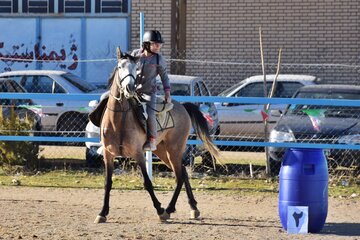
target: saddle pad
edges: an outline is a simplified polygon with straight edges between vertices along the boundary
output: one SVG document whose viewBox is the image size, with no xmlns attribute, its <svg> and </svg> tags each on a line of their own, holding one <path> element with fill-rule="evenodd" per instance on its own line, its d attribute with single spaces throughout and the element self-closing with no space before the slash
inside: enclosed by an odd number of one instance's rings
<svg viewBox="0 0 360 240">
<path fill-rule="evenodd" d="M 173 107 L 173 103 L 164 103 L 163 99 L 161 100 L 160 98 L 160 103 L 158 103 L 158 99 L 157 98 L 156 108 L 156 112 L 155 114 L 157 122 L 157 131 L 162 131 L 169 128 L 173 128 L 174 126 L 174 121 L 170 111 Z M 140 103 L 134 100 L 131 103 L 139 121 L 146 133 L 147 129 L 147 126 L 146 121 L 147 117 L 146 108 L 146 104 L 144 103 Z"/>
<path fill-rule="evenodd" d="M 164 104 L 164 99 L 158 97 L 156 102 L 162 102 L 156 104 L 156 110 L 159 113 L 156 113 L 157 125 L 157 130 L 162 131 L 166 129 L 174 127 L 174 123 L 173 118 L 170 111 L 173 107 L 173 103 L 168 103 Z M 100 127 L 103 114 L 106 107 L 108 100 L 108 96 L 107 98 L 102 99 L 95 109 L 89 114 L 89 119 L 95 126 Z M 135 113 L 139 122 L 145 131 L 147 131 L 147 126 L 146 121 L 147 117 L 146 115 L 146 111 L 143 104 L 139 103 L 133 98 L 130 102 L 133 107 Z"/>
</svg>

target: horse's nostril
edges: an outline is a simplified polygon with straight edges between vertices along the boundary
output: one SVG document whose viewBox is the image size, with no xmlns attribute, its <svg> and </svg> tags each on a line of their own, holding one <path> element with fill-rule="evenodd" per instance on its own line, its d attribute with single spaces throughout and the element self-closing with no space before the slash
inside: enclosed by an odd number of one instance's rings
<svg viewBox="0 0 360 240">
<path fill-rule="evenodd" d="M 134 92 L 135 90 L 135 86 L 133 85 L 127 85 L 126 87 L 128 92 Z"/>
</svg>

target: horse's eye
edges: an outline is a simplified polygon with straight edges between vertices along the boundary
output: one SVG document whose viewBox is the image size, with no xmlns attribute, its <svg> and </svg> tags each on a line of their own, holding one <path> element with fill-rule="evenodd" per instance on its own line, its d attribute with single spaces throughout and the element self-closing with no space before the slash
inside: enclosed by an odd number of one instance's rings
<svg viewBox="0 0 360 240">
<path fill-rule="evenodd" d="M 125 64 L 124 62 L 119 62 L 118 64 L 118 68 L 124 68 Z"/>
</svg>

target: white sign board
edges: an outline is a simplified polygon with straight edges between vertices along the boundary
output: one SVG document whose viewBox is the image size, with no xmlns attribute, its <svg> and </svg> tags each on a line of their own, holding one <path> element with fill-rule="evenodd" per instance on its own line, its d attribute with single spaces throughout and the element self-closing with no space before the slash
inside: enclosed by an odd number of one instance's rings
<svg viewBox="0 0 360 240">
<path fill-rule="evenodd" d="M 308 233 L 308 206 L 288 206 L 287 217 L 287 231 L 289 234 Z"/>
</svg>

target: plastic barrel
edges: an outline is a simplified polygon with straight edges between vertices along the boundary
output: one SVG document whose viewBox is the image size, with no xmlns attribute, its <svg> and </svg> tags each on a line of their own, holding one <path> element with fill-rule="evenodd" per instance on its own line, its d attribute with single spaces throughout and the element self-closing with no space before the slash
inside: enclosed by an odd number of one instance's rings
<svg viewBox="0 0 360 240">
<path fill-rule="evenodd" d="M 326 158 L 322 149 L 312 149 L 290 148 L 285 153 L 283 162 L 280 170 L 279 195 L 279 205 L 278 207 L 281 223 L 284 229 L 287 230 L 287 212 L 288 206 L 308 206 L 308 232 L 315 233 L 321 231 L 325 223 L 328 209 L 328 167 Z"/>
</svg>

